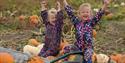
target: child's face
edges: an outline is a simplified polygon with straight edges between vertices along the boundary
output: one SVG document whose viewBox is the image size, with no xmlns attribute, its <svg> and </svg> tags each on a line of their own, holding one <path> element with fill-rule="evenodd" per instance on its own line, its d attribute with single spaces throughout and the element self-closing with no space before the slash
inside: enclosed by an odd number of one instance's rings
<svg viewBox="0 0 125 63">
<path fill-rule="evenodd" d="M 54 23 L 56 20 L 56 14 L 49 14 L 49 17 L 48 18 L 50 23 Z"/>
<path fill-rule="evenodd" d="M 57 13 L 55 9 L 54 11 L 50 11 L 48 14 L 48 18 L 50 23 L 55 23 L 56 19 L 56 18 Z"/>
<path fill-rule="evenodd" d="M 79 17 L 83 20 L 81 21 L 85 21 L 89 19 L 91 15 L 91 9 L 88 7 L 83 7 L 79 9 Z"/>
</svg>

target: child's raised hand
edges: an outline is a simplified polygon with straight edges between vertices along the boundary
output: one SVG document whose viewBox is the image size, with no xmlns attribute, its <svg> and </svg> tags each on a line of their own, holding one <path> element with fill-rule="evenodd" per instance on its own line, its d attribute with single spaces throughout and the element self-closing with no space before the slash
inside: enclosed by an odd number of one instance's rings
<svg viewBox="0 0 125 63">
<path fill-rule="evenodd" d="M 43 0 L 40 2 L 41 6 L 47 6 L 47 1 L 45 0 Z"/>
<path fill-rule="evenodd" d="M 104 4 L 107 5 L 109 5 L 111 1 L 112 0 L 104 0 Z"/>
<path fill-rule="evenodd" d="M 60 3 L 61 2 L 57 1 L 57 6 L 61 7 L 60 6 Z"/>
<path fill-rule="evenodd" d="M 108 5 L 110 4 L 111 0 L 103 0 L 104 4 L 102 8 L 102 10 L 106 11 L 104 10 L 106 10 Z"/>
<path fill-rule="evenodd" d="M 40 2 L 41 6 L 41 10 L 43 11 L 47 9 L 46 7 L 47 5 L 47 1 L 45 0 L 43 0 Z"/>
<path fill-rule="evenodd" d="M 62 1 L 64 2 L 64 5 L 68 5 L 67 1 L 66 0 Z"/>
<path fill-rule="evenodd" d="M 57 8 L 59 12 L 61 10 L 60 6 L 61 7 L 60 3 L 61 2 L 57 1 Z"/>
</svg>

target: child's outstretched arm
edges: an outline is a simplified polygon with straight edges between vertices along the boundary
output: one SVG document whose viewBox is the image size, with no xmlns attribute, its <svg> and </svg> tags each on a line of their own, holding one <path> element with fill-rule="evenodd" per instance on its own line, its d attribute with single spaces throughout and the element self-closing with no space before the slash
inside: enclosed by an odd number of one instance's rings
<svg viewBox="0 0 125 63">
<path fill-rule="evenodd" d="M 41 11 L 43 11 L 47 10 L 46 5 L 47 7 L 47 1 L 43 0 L 40 2 L 41 6 Z"/>
<path fill-rule="evenodd" d="M 58 13 L 57 11 L 57 17 L 58 25 L 59 25 L 63 24 L 63 20 L 64 18 L 62 9 L 61 11 L 61 6 L 59 1 L 57 1 L 57 9 Z"/>
<path fill-rule="evenodd" d="M 97 22 L 99 22 L 101 18 L 104 14 L 104 13 L 107 8 L 107 7 L 111 1 L 112 0 L 104 0 L 104 3 L 102 7 L 96 14 L 92 19 L 91 22 L 92 27 L 93 26 L 97 24 Z"/>
<path fill-rule="evenodd" d="M 104 0 L 104 5 L 103 3 L 102 10 L 105 11 L 106 10 L 111 1 L 112 0 Z"/>
<path fill-rule="evenodd" d="M 64 2 L 65 10 L 70 18 L 74 25 L 78 23 L 79 22 L 78 17 L 77 17 L 74 15 L 72 7 L 68 4 L 66 0 L 64 0 Z"/>
<path fill-rule="evenodd" d="M 47 19 L 48 15 L 47 8 L 46 9 L 47 3 L 47 1 L 45 0 L 43 0 L 40 2 L 41 6 L 41 16 L 43 20 L 43 23 L 46 24 L 47 24 L 47 21 L 48 17 Z"/>
<path fill-rule="evenodd" d="M 61 6 L 59 1 L 57 1 L 57 10 L 58 12 L 61 11 Z"/>
</svg>

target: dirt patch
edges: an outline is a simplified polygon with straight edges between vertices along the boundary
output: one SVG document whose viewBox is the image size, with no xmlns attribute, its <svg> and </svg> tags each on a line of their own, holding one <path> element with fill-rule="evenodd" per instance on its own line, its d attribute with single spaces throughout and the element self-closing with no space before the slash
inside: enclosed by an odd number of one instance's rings
<svg viewBox="0 0 125 63">
<path fill-rule="evenodd" d="M 18 50 L 22 49 L 22 48 L 26 43 L 27 45 L 27 41 L 30 37 L 31 39 L 31 32 L 28 30 L 24 30 L 26 31 L 14 31 L 4 32 L 0 34 L 0 46 L 8 48 L 12 48 Z"/>
<path fill-rule="evenodd" d="M 124 29 L 125 25 L 125 24 L 124 20 L 123 22 L 118 22 L 112 21 L 114 22 L 110 21 L 109 23 L 109 21 L 105 23 L 105 28 L 102 30 L 98 31 L 97 37 L 95 43 L 95 50 L 100 53 L 104 53 L 108 54 L 113 53 L 124 53 L 125 51 L 125 27 Z"/>
</svg>

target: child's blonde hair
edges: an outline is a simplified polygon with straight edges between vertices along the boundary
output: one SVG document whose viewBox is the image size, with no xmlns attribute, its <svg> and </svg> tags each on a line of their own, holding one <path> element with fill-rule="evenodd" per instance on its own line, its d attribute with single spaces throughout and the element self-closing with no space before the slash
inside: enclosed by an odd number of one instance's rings
<svg viewBox="0 0 125 63">
<path fill-rule="evenodd" d="M 84 3 L 80 5 L 79 9 L 84 7 L 88 7 L 91 8 L 91 5 L 88 3 Z"/>
<path fill-rule="evenodd" d="M 91 17 L 93 15 L 91 5 L 88 3 L 84 3 L 80 5 L 78 10 L 78 14 L 82 8 L 87 7 L 90 9 Z"/>
<path fill-rule="evenodd" d="M 50 8 L 52 9 L 48 10 L 48 15 L 51 14 L 55 14 L 56 15 L 57 14 L 57 10 L 54 8 Z"/>
</svg>

